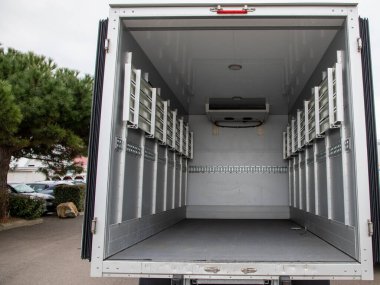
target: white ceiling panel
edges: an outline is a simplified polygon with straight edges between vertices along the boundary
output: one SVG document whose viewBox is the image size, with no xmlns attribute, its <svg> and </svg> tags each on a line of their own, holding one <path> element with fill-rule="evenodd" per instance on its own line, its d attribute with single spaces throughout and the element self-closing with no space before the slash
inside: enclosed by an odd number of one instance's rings
<svg viewBox="0 0 380 285">
<path fill-rule="evenodd" d="M 312 29 L 308 30 L 298 29 L 246 29 L 210 30 L 206 29 L 196 30 L 165 29 L 161 30 L 132 30 L 132 34 L 157 69 L 190 114 L 205 114 L 205 104 L 210 97 L 219 97 L 226 98 L 237 96 L 250 98 L 265 97 L 270 105 L 271 114 L 287 114 L 289 97 L 296 97 L 302 90 L 336 33 L 335 29 Z M 242 64 L 242 70 L 232 71 L 227 68 L 231 64 Z M 181 26 L 181 19 L 177 25 Z"/>
<path fill-rule="evenodd" d="M 125 26 L 131 30 L 156 29 L 204 29 L 206 28 L 215 30 L 216 29 L 235 29 L 239 28 L 246 29 L 251 29 L 253 28 L 262 29 L 270 27 L 274 27 L 280 29 L 292 27 L 300 29 L 309 29 L 315 27 L 322 27 L 329 28 L 340 27 L 344 21 L 344 17 L 316 18 L 259 18 L 261 17 L 247 19 L 247 18 L 232 17 L 228 18 L 224 17 L 225 18 L 207 18 L 194 20 L 190 18 L 188 19 L 184 18 L 179 21 L 178 19 L 158 18 L 136 19 L 124 19 L 123 21 Z M 247 21 L 249 21 L 249 25 L 247 25 Z"/>
</svg>

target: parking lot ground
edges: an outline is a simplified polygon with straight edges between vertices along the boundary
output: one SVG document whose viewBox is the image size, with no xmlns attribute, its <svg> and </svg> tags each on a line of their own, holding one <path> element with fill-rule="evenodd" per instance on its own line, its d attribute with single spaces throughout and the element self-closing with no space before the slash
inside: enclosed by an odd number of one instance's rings
<svg viewBox="0 0 380 285">
<path fill-rule="evenodd" d="M 90 278 L 90 263 L 80 259 L 81 234 L 83 216 L 79 216 L 74 219 L 60 219 L 55 216 L 45 216 L 42 224 L 12 229 L 0 232 L 0 285 L 53 285 L 57 284 L 78 285 L 114 285 L 118 284 L 127 285 L 138 285 L 137 279 L 116 278 Z M 331 285 L 369 285 L 380 284 L 380 268 L 376 267 L 375 281 L 365 281 L 361 282 L 357 281 L 346 282 L 340 281 L 331 282 Z"/>
<path fill-rule="evenodd" d="M 6 222 L 0 222 L 0 231 L 2 231 L 16 228 L 20 227 L 31 226 L 42 223 L 44 219 L 40 218 L 32 220 L 27 220 L 19 218 L 10 217 Z"/>
<path fill-rule="evenodd" d="M 0 285 L 52 285 L 56 284 L 79 285 L 90 285 L 95 284 L 114 285 L 118 284 L 129 285 L 139 284 L 136 280 L 132 280 L 123 278 L 90 278 L 90 262 L 80 259 L 81 235 L 83 216 L 79 216 L 74 219 L 60 219 L 55 216 L 46 216 L 43 223 L 37 225 L 12 229 L 0 232 Z"/>
</svg>

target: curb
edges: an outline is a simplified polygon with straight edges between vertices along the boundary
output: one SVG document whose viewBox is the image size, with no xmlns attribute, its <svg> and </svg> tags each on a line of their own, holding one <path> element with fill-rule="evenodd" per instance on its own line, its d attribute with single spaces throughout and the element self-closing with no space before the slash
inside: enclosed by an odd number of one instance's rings
<svg viewBox="0 0 380 285">
<path fill-rule="evenodd" d="M 29 220 L 18 220 L 11 223 L 5 224 L 0 224 L 0 232 L 3 231 L 16 228 L 35 225 L 43 223 L 43 219 L 41 218 L 37 218 L 39 219 Z"/>
</svg>

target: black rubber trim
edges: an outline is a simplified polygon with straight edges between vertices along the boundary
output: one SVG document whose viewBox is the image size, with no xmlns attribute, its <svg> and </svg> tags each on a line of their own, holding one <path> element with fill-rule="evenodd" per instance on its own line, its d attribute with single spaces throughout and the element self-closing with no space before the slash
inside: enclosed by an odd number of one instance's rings
<svg viewBox="0 0 380 285">
<path fill-rule="evenodd" d="M 360 25 L 360 34 L 362 41 L 362 64 L 363 80 L 364 96 L 366 119 L 367 143 L 368 165 L 369 173 L 370 195 L 371 213 L 371 217 L 373 224 L 373 259 L 374 263 L 380 263 L 380 249 L 379 245 L 380 239 L 380 206 L 379 183 L 378 164 L 377 143 L 376 126 L 373 83 L 371 59 L 370 40 L 368 19 L 361 18 L 359 19 Z"/>
<path fill-rule="evenodd" d="M 84 219 L 82 237 L 81 258 L 91 260 L 92 240 L 91 226 L 94 215 L 94 208 L 96 188 L 97 162 L 99 137 L 101 112 L 102 95 L 103 89 L 104 70 L 106 53 L 105 48 L 105 42 L 107 37 L 108 19 L 99 21 L 98 39 L 95 72 L 93 96 L 90 129 L 90 134 L 88 150 L 87 181 Z"/>
</svg>

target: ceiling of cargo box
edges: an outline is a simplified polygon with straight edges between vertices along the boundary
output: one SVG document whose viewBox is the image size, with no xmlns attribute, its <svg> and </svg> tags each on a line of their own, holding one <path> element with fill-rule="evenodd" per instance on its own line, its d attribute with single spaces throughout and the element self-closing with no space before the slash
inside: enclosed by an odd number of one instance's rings
<svg viewBox="0 0 380 285">
<path fill-rule="evenodd" d="M 133 36 L 177 97 L 190 114 L 205 114 L 205 105 L 209 98 L 230 98 L 234 97 L 253 98 L 265 98 L 270 105 L 270 114 L 286 114 L 304 87 L 328 47 L 343 23 L 343 19 L 336 18 L 332 19 L 283 19 L 248 19 L 227 18 L 223 19 L 144 19 L 124 20 L 124 24 L 131 32 Z M 241 70 L 232 70 L 228 67 L 232 64 L 241 65 Z"/>
</svg>

